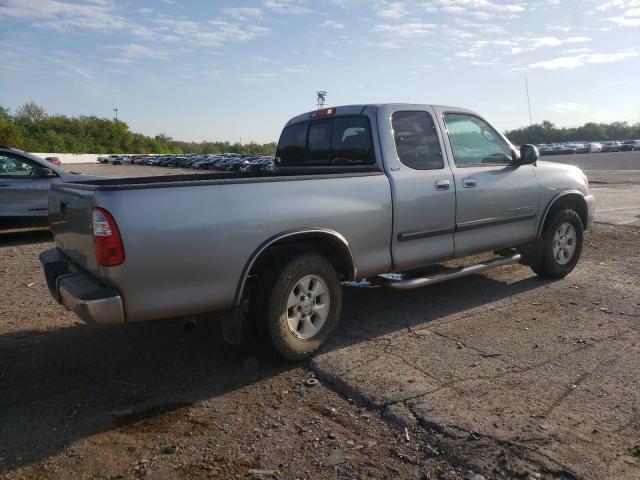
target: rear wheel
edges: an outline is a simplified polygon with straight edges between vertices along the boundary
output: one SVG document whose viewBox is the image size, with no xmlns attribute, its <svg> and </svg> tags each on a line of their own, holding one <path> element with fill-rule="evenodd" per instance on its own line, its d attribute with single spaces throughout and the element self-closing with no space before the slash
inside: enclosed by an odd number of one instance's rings
<svg viewBox="0 0 640 480">
<path fill-rule="evenodd" d="M 260 278 L 251 314 L 252 325 L 259 337 L 258 341 L 267 340 L 272 350 L 290 360 L 298 361 L 307 358 L 320 348 L 338 322 L 341 310 L 342 292 L 339 278 L 332 264 L 323 256 L 309 252 L 282 256 L 265 268 Z"/>
<path fill-rule="evenodd" d="M 532 265 L 532 269 L 539 275 L 551 278 L 563 278 L 574 269 L 581 255 L 583 236 L 583 225 L 580 217 L 573 209 L 563 209 L 554 213 L 545 226 L 540 241 L 539 247 L 542 251 L 541 261 L 537 265 Z"/>
</svg>

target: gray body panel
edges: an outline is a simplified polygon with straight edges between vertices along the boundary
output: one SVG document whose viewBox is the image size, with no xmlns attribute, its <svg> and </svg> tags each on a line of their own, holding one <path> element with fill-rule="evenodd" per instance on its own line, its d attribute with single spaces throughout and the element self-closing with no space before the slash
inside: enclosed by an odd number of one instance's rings
<svg viewBox="0 0 640 480">
<path fill-rule="evenodd" d="M 377 171 L 357 174 L 305 175 L 291 177 L 220 179 L 205 181 L 163 179 L 145 186 L 133 180 L 60 185 L 51 190 L 49 208 L 57 247 L 74 263 L 120 293 L 126 321 L 140 321 L 222 310 L 235 306 L 251 263 L 266 245 L 281 237 L 311 230 L 326 232 L 347 243 L 358 280 L 393 271 L 403 271 L 467 255 L 526 244 L 535 241 L 548 206 L 566 191 L 588 197 L 587 180 L 577 168 L 543 162 L 533 165 L 456 167 L 442 115 L 446 112 L 474 113 L 451 107 L 423 105 L 392 104 L 337 107 L 336 114 L 367 114 L 372 128 Z M 446 168 L 435 170 L 414 170 L 402 164 L 397 155 L 390 115 L 399 110 L 425 110 L 434 118 Z M 112 213 L 124 242 L 125 262 L 118 267 L 99 267 L 96 262 L 91 227 L 92 207 L 102 207 Z M 464 188 L 463 181 L 470 176 L 476 180 L 476 188 Z M 436 182 L 450 181 L 449 190 L 436 190 Z M 308 113 L 289 120 L 288 125 L 308 120 Z"/>
<path fill-rule="evenodd" d="M 284 232 L 309 229 L 321 229 L 337 232 L 348 241 L 359 279 L 392 269 L 389 242 L 391 234 L 391 197 L 387 176 L 377 173 L 372 175 L 253 183 L 237 183 L 183 187 L 101 191 L 85 190 L 74 198 L 69 187 L 55 188 L 51 195 L 52 226 L 58 247 L 72 260 L 120 291 L 127 319 L 137 321 L 226 309 L 232 306 L 243 271 L 252 254 L 267 240 Z M 98 267 L 92 257 L 93 249 L 90 214 L 80 214 L 82 210 L 90 213 L 91 205 L 106 208 L 117 221 L 125 249 L 125 262 L 119 267 Z M 67 221 L 58 221 L 60 201 L 67 203 Z M 68 219 L 71 212 L 76 220 Z"/>
</svg>

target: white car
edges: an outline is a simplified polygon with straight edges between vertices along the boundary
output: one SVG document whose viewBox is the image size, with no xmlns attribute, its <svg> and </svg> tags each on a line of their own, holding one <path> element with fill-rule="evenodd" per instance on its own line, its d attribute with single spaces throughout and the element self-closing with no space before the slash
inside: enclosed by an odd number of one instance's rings
<svg viewBox="0 0 640 480">
<path fill-rule="evenodd" d="M 598 153 L 602 152 L 603 148 L 602 144 L 597 142 L 592 142 L 586 144 L 589 149 L 589 153 Z"/>
</svg>

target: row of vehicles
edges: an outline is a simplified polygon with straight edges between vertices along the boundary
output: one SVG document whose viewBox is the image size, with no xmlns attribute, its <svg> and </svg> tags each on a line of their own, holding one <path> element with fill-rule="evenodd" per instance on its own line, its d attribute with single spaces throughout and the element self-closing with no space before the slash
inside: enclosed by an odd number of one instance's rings
<svg viewBox="0 0 640 480">
<path fill-rule="evenodd" d="M 536 145 L 539 151 L 540 155 L 557 155 L 570 154 L 591 153 L 610 152 L 633 151 L 640 151 L 640 140 L 626 140 L 624 141 L 586 142 L 570 142 L 564 143 L 542 144 Z"/>
<path fill-rule="evenodd" d="M 98 163 L 117 165 L 142 165 L 189 169 L 232 171 L 250 172 L 255 171 L 269 171 L 275 169 L 275 157 L 262 155 L 247 155 L 232 153 L 224 153 L 222 154 L 146 155 L 114 155 L 98 157 Z"/>
</svg>

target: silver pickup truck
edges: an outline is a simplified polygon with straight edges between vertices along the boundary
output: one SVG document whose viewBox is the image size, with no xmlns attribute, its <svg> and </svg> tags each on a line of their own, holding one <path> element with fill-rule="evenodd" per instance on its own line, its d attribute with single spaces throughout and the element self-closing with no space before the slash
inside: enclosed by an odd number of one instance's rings
<svg viewBox="0 0 640 480">
<path fill-rule="evenodd" d="M 595 207 L 586 176 L 576 167 L 539 161 L 536 148 L 525 144 L 517 151 L 505 137 L 475 112 L 453 107 L 406 104 L 373 104 L 329 108 L 299 115 L 287 122 L 277 146 L 278 167 L 272 172 L 204 174 L 123 179 L 117 178 L 53 185 L 49 199 L 50 223 L 57 247 L 40 254 L 51 295 L 85 321 L 100 324 L 116 324 L 221 312 L 224 338 L 238 344 L 244 325 L 282 356 L 295 360 L 306 358 L 320 347 L 341 317 L 341 281 L 366 279 L 390 288 L 412 289 L 512 262 L 527 264 L 539 275 L 560 279 L 572 271 L 580 257 L 584 230 L 592 224 Z M 475 264 L 426 274 L 424 267 L 485 252 L 496 252 L 493 259 Z"/>
</svg>

